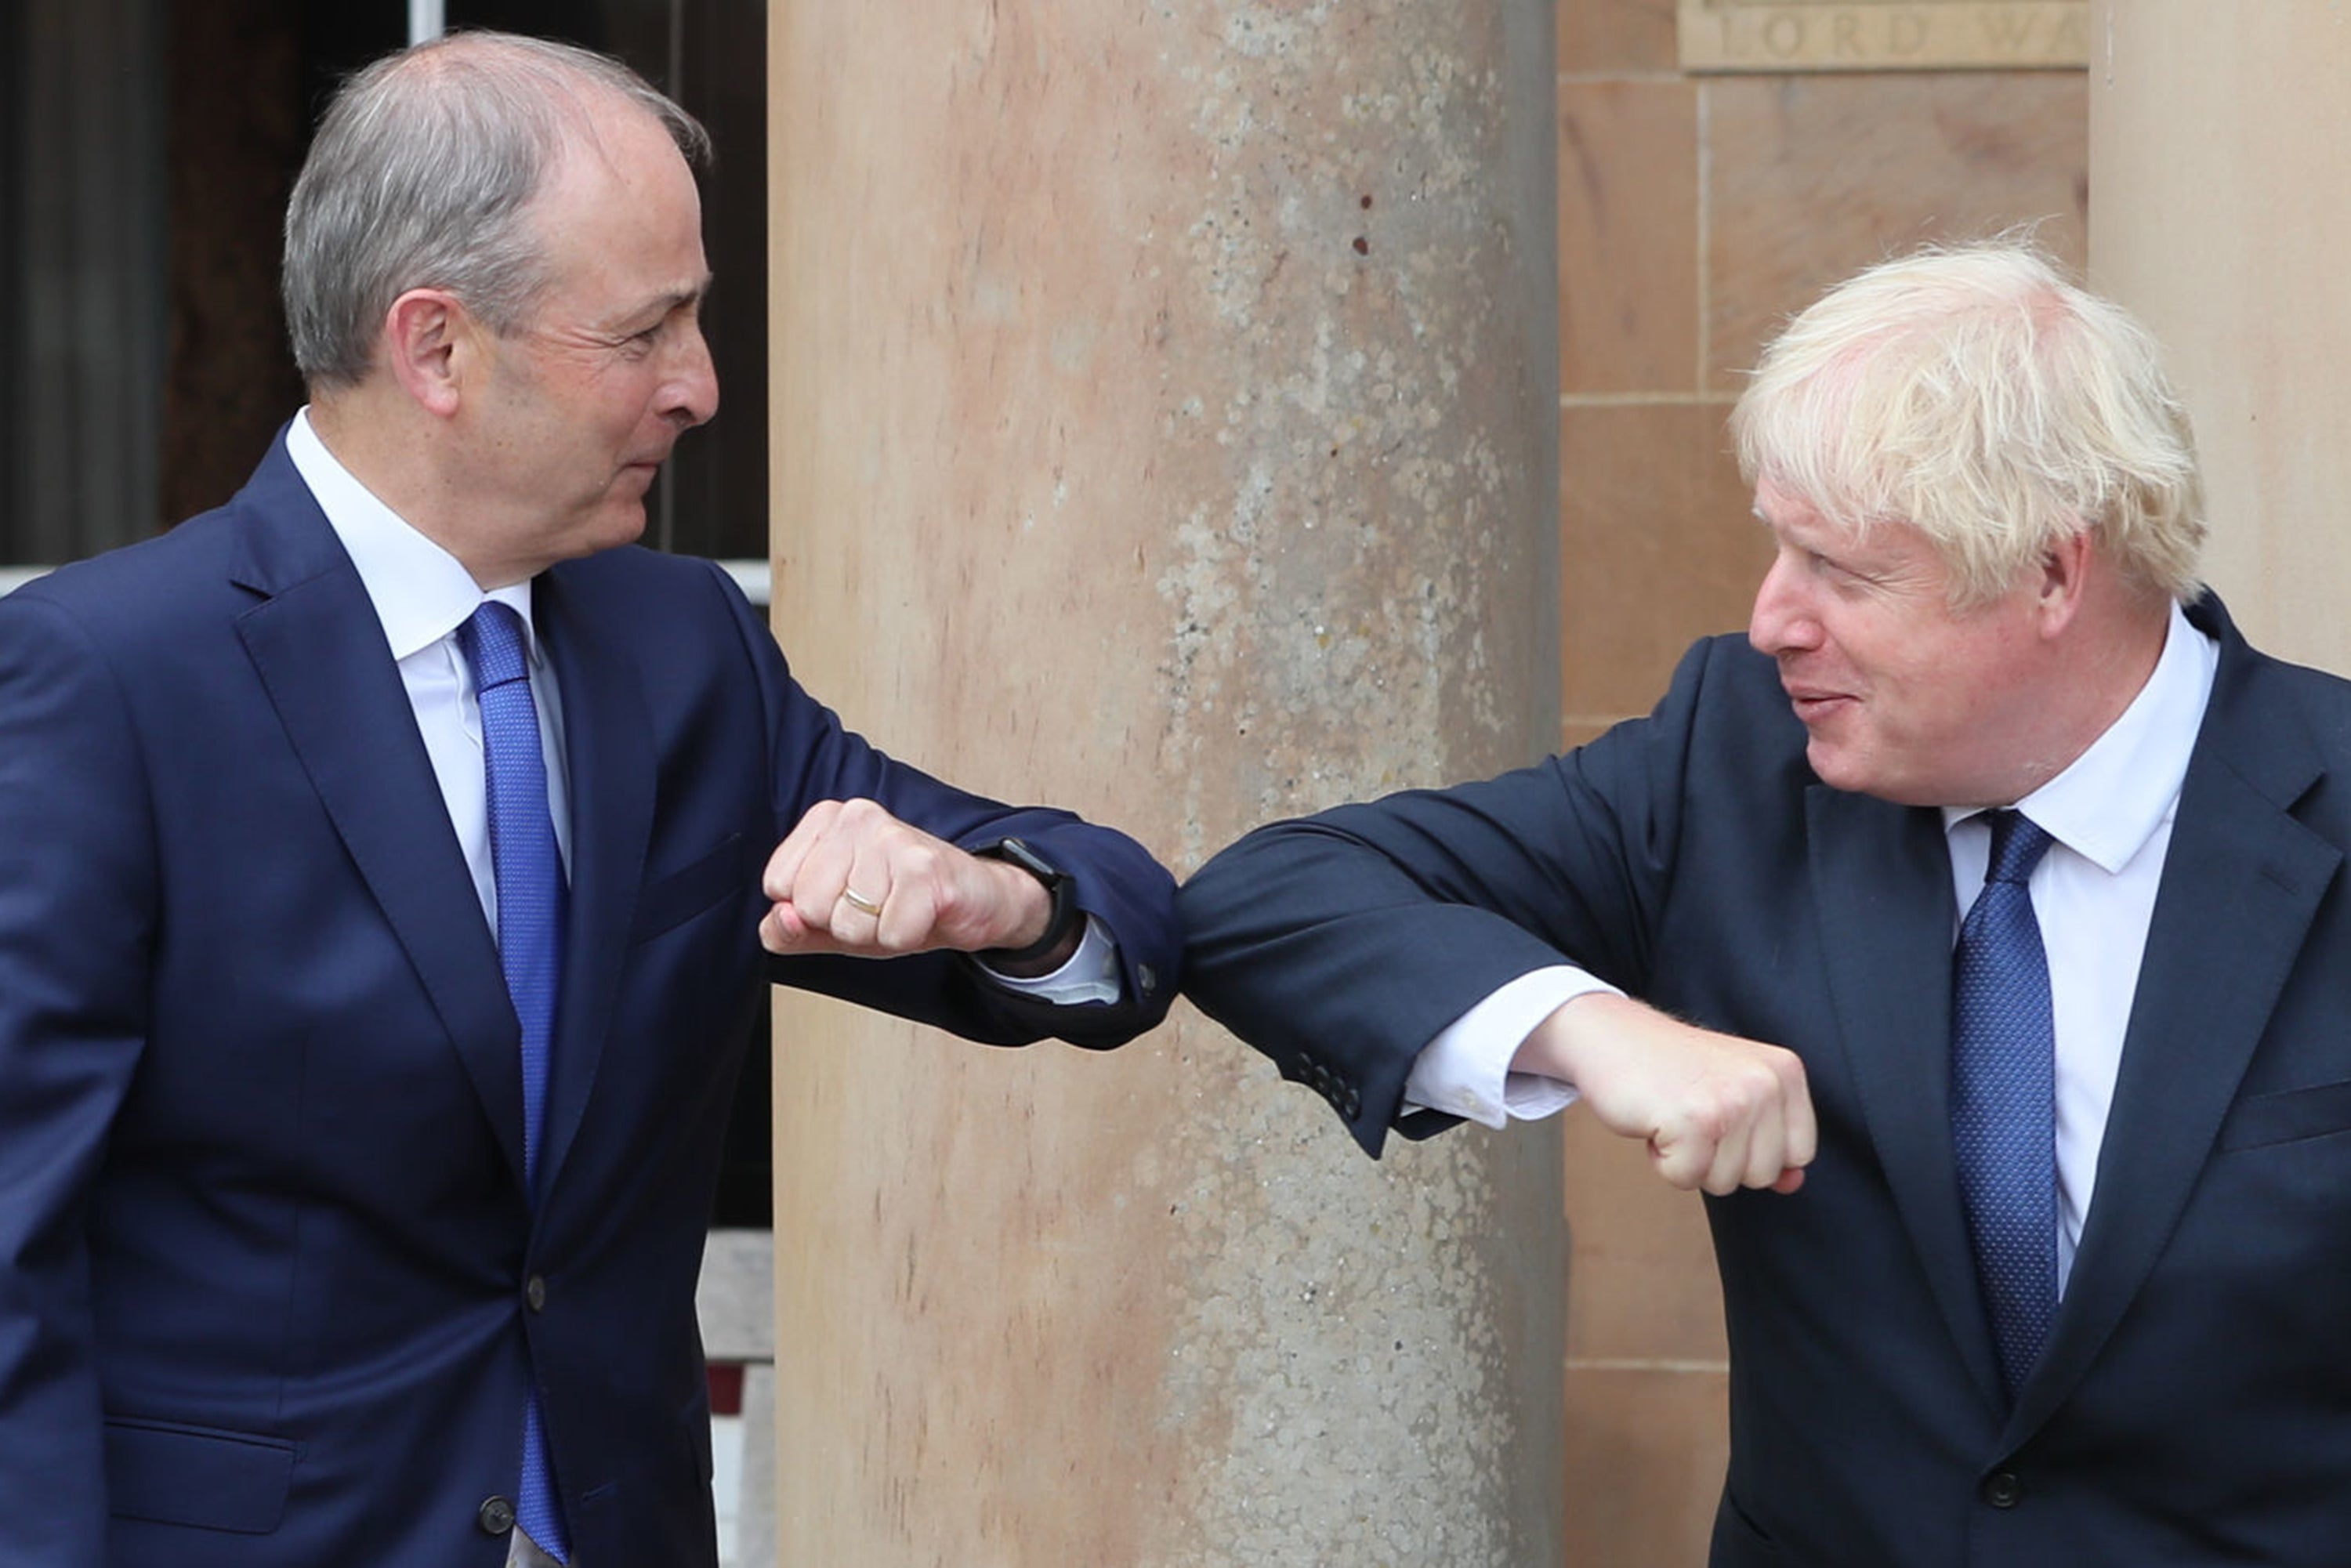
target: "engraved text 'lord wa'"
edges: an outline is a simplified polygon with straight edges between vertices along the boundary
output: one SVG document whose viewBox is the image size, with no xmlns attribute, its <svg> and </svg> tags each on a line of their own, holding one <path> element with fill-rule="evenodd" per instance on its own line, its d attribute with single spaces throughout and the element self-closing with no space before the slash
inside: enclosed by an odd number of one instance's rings
<svg viewBox="0 0 2351 1568">
<path fill-rule="evenodd" d="M 2084 68 L 2088 58 L 2087 0 L 1679 0 L 1678 34 L 1681 67 L 1694 72 Z"/>
</svg>

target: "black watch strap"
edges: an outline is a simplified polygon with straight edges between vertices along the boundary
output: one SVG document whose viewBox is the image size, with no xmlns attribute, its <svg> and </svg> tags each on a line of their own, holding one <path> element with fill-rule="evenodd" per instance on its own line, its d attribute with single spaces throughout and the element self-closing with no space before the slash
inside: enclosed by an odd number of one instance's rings
<svg viewBox="0 0 2351 1568">
<path fill-rule="evenodd" d="M 1035 877 L 1046 890 L 1051 902 L 1046 929 L 1037 941 L 1020 949 L 994 948 L 983 950 L 980 956 L 998 963 L 1016 964 L 1032 962 L 1045 956 L 1061 945 L 1082 915 L 1072 900 L 1070 878 L 1018 837 L 1008 837 L 970 852 L 977 857 L 1005 861 Z"/>
</svg>

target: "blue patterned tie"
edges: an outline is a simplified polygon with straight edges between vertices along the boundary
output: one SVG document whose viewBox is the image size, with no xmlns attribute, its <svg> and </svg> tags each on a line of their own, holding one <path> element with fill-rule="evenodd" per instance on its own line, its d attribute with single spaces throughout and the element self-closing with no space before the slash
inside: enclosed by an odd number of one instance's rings
<svg viewBox="0 0 2351 1568">
<path fill-rule="evenodd" d="M 505 978 L 520 1025 L 526 1186 L 534 1192 L 561 962 L 564 888 L 559 856 L 549 808 L 548 781 L 536 709 L 528 680 L 522 622 L 513 608 L 487 601 L 457 630 L 458 643 L 475 680 L 485 754 L 487 815 L 496 887 L 498 946 Z M 570 1554 L 535 1386 L 526 1406 L 517 1524 L 547 1553 L 567 1563 Z"/>
<path fill-rule="evenodd" d="M 2053 1026 L 2047 960 L 2026 883 L 2052 840 L 2047 832 L 2016 811 L 1989 812 L 1992 841 L 1985 886 L 1964 921 L 1954 956 L 1951 1114 L 1957 1171 L 1978 1271 L 2007 1388 L 2012 1397 L 2037 1360 L 2054 1315 L 2057 1290 Z"/>
</svg>

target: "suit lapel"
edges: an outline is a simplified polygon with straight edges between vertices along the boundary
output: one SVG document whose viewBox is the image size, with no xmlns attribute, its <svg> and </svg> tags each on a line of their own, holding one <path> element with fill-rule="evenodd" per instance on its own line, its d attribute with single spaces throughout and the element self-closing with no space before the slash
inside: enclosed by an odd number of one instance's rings
<svg viewBox="0 0 2351 1568">
<path fill-rule="evenodd" d="M 2287 812 L 2322 774 L 2322 763 L 2291 710 L 2266 701 L 2261 660 L 2208 600 L 2199 617 L 2222 636 L 2221 664 L 2183 789 L 2142 963 L 2090 1208 L 2071 1278 L 2043 1359 L 2021 1392 L 2010 1429 L 2019 1438 L 2046 1418 L 2080 1378 L 2141 1287 L 2179 1218 L 2342 856 Z"/>
<path fill-rule="evenodd" d="M 518 1030 L 492 940 L 400 679 L 360 580 L 283 452 L 282 438 L 240 500 L 253 522 L 234 580 L 265 597 L 237 622 L 238 632 L 297 753 L 351 859 L 393 930 L 463 1061 L 518 1184 L 523 1175 Z"/>
<path fill-rule="evenodd" d="M 534 591 L 534 618 L 545 635 L 561 695 L 571 808 L 571 891 L 539 1188 L 548 1191 L 579 1131 L 601 1062 L 644 865 L 653 804 L 653 730 L 634 663 L 612 639 L 612 628 L 625 625 L 623 607 L 597 608 L 580 574 L 559 566 L 538 578 Z"/>
<path fill-rule="evenodd" d="M 1938 815 L 1815 785 L 1807 797 L 1810 865 L 1839 1030 L 1875 1149 L 1940 1311 L 1970 1375 L 1994 1409 L 2004 1401 L 1967 1239 L 1951 1151 L 1949 1118 L 1950 961 L 1954 911 L 1948 848 Z"/>
</svg>

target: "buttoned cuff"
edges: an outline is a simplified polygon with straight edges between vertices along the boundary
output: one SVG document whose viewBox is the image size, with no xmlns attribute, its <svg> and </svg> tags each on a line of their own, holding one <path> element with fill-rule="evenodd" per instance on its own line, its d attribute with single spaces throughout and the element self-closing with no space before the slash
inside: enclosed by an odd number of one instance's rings
<svg viewBox="0 0 2351 1568">
<path fill-rule="evenodd" d="M 1553 966 L 1525 974 L 1498 988 L 1434 1038 L 1420 1053 L 1405 1085 L 1406 1108 L 1430 1110 L 1462 1117 L 1499 1130 L 1512 1120 L 1535 1120 L 1563 1111 L 1579 1098 L 1574 1087 L 1547 1076 L 1510 1071 L 1510 1063 L 1533 1030 L 1565 1002 L 1593 992 L 1623 993 L 1573 966 Z"/>
</svg>

